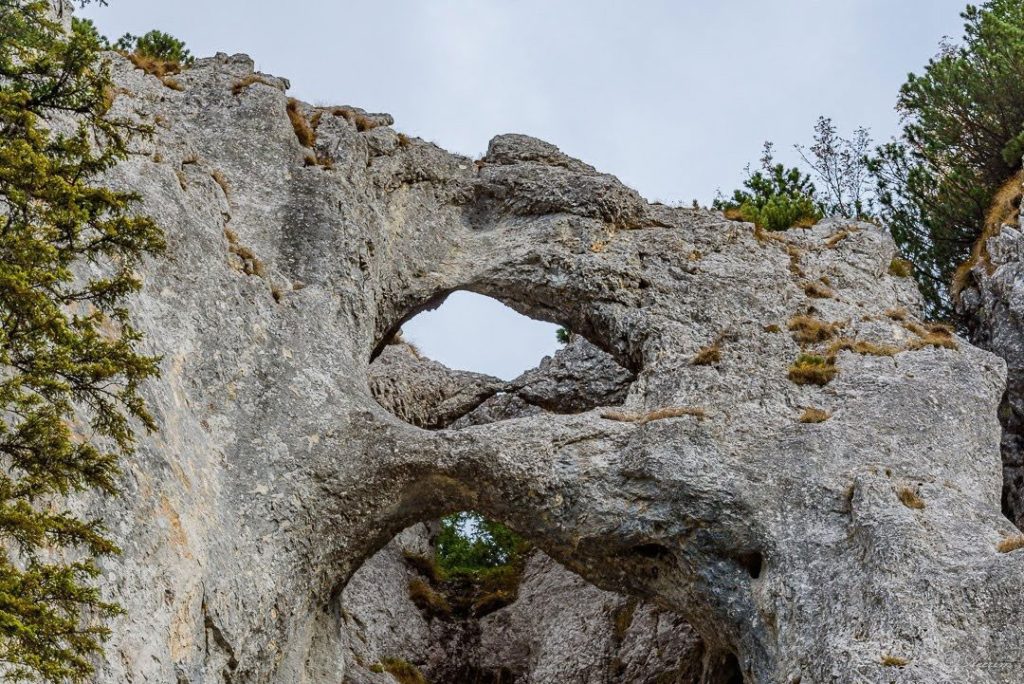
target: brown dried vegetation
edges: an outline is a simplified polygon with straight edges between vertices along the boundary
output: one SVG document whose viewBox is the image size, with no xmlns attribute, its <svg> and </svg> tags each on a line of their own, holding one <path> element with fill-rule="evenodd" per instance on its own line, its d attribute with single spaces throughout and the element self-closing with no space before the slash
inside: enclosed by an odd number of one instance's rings
<svg viewBox="0 0 1024 684">
<path fill-rule="evenodd" d="M 799 385 L 814 385 L 823 386 L 829 383 L 837 374 L 838 370 L 832 361 L 820 356 L 801 353 L 789 368 L 788 375 L 791 381 Z"/>
<path fill-rule="evenodd" d="M 233 84 L 232 89 L 233 95 L 238 96 L 251 86 L 257 84 L 267 85 L 276 88 L 277 86 L 262 75 L 257 73 L 253 73 L 248 75 Z"/>
<path fill-rule="evenodd" d="M 799 420 L 802 423 L 814 424 L 824 422 L 831 418 L 831 413 L 822 409 L 812 408 L 809 407 L 805 409 Z"/>
<path fill-rule="evenodd" d="M 804 291 L 806 295 L 812 298 L 819 298 L 823 299 L 836 297 L 833 291 L 824 285 L 813 281 L 809 281 L 804 286 Z"/>
<path fill-rule="evenodd" d="M 914 489 L 908 486 L 900 486 L 897 490 L 898 497 L 905 507 L 916 510 L 923 510 L 926 506 L 924 501 L 917 493 Z"/>
<path fill-rule="evenodd" d="M 293 98 L 289 98 L 287 106 L 287 113 L 299 143 L 304 147 L 313 148 L 316 141 L 316 134 L 301 109 L 301 103 Z"/>
<path fill-rule="evenodd" d="M 1007 224 L 1015 224 L 1019 221 L 1021 203 L 1024 198 L 1024 169 L 1021 169 L 998 190 L 990 206 L 982 233 L 974 244 L 969 258 L 956 269 L 950 291 L 955 299 L 970 284 L 974 267 L 980 263 L 990 267 L 989 257 L 987 249 L 987 241 L 1001 232 L 1003 226 Z"/>
<path fill-rule="evenodd" d="M 800 344 L 812 344 L 826 341 L 835 336 L 839 330 L 843 328 L 843 323 L 839 322 L 829 323 L 811 316 L 803 315 L 798 315 L 791 318 L 787 324 L 788 329 L 792 332 L 794 340 Z"/>
<path fill-rule="evenodd" d="M 600 415 L 605 419 L 626 422 L 632 422 L 642 425 L 649 422 L 670 418 L 689 416 L 702 420 L 708 416 L 704 408 L 696 407 L 666 407 L 643 414 L 623 411 L 606 411 Z"/>
<path fill-rule="evenodd" d="M 997 551 L 1001 553 L 1009 553 L 1017 550 L 1024 549 L 1024 534 L 1017 534 L 1012 536 L 1006 537 L 997 544 Z"/>
</svg>

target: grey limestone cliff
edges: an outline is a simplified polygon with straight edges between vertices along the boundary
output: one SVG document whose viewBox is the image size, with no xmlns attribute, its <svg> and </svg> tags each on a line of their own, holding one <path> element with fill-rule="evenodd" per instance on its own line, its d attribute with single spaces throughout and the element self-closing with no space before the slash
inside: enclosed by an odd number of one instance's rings
<svg viewBox="0 0 1024 684">
<path fill-rule="evenodd" d="M 136 459 L 125 464 L 121 499 L 95 503 L 125 553 L 104 563 L 103 588 L 127 610 L 115 623 L 98 682 L 290 683 L 342 680 L 348 627 L 336 601 L 360 566 L 406 527 L 458 510 L 475 510 L 512 526 L 550 557 L 601 590 L 641 600 L 686 620 L 700 637 L 707 658 L 731 663 L 746 682 L 1000 682 L 1021 680 L 1019 601 L 1024 554 L 996 549 L 1015 529 L 1001 513 L 1000 425 L 995 414 L 1004 390 L 1005 364 L 995 355 L 919 324 L 920 298 L 912 282 L 887 275 L 894 243 L 876 226 L 833 221 L 770 236 L 711 212 L 652 205 L 620 182 L 538 140 L 513 134 L 496 137 L 483 159 L 472 160 L 398 133 L 388 115 L 296 104 L 317 134 L 312 148 L 300 144 L 287 114 L 286 80 L 254 74 L 248 57 L 217 55 L 180 74 L 180 92 L 111 55 L 118 89 L 113 111 L 155 127 L 110 179 L 142 195 L 142 206 L 168 230 L 168 258 L 148 263 L 132 311 L 151 352 L 163 355 L 162 378 L 144 388 L 161 430 L 143 439 Z M 370 366 L 407 319 L 460 288 L 495 297 L 527 315 L 562 324 L 610 356 L 631 378 L 626 392 L 560 414 L 540 404 L 521 418 L 444 426 L 495 387 L 483 377 L 470 395 L 432 389 L 451 400 L 429 430 L 413 424 L 422 417 L 388 411 L 372 395 Z M 795 339 L 788 327 L 797 315 L 828 323 L 845 344 Z M 531 381 L 502 393 L 530 402 Z M 825 411 L 825 422 L 800 422 L 808 407 Z M 695 354 L 714 345 L 718 360 L 694 364 Z M 818 355 L 812 366 L 791 368 L 801 353 Z"/>
</svg>

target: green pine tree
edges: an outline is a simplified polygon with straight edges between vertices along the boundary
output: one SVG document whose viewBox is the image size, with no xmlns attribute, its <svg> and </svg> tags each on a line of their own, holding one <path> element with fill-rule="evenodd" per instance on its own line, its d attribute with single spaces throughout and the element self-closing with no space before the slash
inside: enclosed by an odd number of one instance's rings
<svg viewBox="0 0 1024 684">
<path fill-rule="evenodd" d="M 151 219 L 130 213 L 134 196 L 107 188 L 98 179 L 125 156 L 129 125 L 107 117 L 111 81 L 98 56 L 104 42 L 87 22 L 76 21 L 70 34 L 48 16 L 46 1 L 0 0 L 0 317 L 0 677 L 14 681 L 83 682 L 93 673 L 90 658 L 99 652 L 107 631 L 101 623 L 119 609 L 102 599 L 95 583 L 97 557 L 118 551 L 99 522 L 81 518 L 70 509 L 68 496 L 85 491 L 114 493 L 119 459 L 132 452 L 136 427 L 155 428 L 139 392 L 140 383 L 157 374 L 157 359 L 138 352 L 139 334 L 130 323 L 123 301 L 141 285 L 135 273 L 141 259 L 164 248 L 161 233 Z"/>
<path fill-rule="evenodd" d="M 761 157 L 761 170 L 751 173 L 748 166 L 748 176 L 742 189 L 735 190 L 731 198 L 719 198 L 714 201 L 713 208 L 724 211 L 728 219 L 749 221 L 760 228 L 772 231 L 780 231 L 795 227 L 810 227 L 822 218 L 816 200 L 816 190 L 810 179 L 797 168 L 785 168 L 782 164 L 774 162 L 772 143 L 766 143 Z"/>
<path fill-rule="evenodd" d="M 1024 4 L 1018 0 L 991 0 L 980 6 L 968 6 L 963 14 L 965 34 L 961 44 L 946 43 L 937 57 L 929 62 L 922 75 L 911 74 L 901 90 L 898 107 L 906 122 L 899 139 L 880 148 L 871 164 L 879 185 L 880 216 L 904 251 L 914 262 L 919 281 L 935 316 L 951 315 L 949 286 L 958 265 L 965 261 L 985 227 L 986 215 L 999 188 L 1020 168 L 1024 145 Z"/>
</svg>

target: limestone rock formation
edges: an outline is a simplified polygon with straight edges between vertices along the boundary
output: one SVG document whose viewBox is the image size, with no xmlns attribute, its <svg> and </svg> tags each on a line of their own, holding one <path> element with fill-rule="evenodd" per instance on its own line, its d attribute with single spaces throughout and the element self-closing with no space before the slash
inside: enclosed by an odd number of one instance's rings
<svg viewBox="0 0 1024 684">
<path fill-rule="evenodd" d="M 346 656 L 346 682 L 370 682 L 388 658 L 412 664 L 432 682 L 516 682 L 536 684 L 570 681 L 601 683 L 615 681 L 692 684 L 711 677 L 718 663 L 704 663 L 702 642 L 682 618 L 631 598 L 598 589 L 536 550 L 531 554 L 513 603 L 487 615 L 441 616 L 418 612 L 409 595 L 409 582 L 431 580 L 410 569 L 403 558 L 431 556 L 430 534 L 422 524 L 405 531 L 362 565 L 341 594 L 340 612 L 345 619 L 349 651 Z M 390 344 L 370 366 L 371 390 L 381 406 L 421 427 L 460 427 L 535 415 L 545 410 L 566 413 L 622 403 L 634 377 L 601 350 L 577 335 L 563 349 L 541 361 L 539 367 L 500 387 L 502 394 L 487 397 L 476 388 L 499 381 L 476 374 L 451 370 L 422 357 L 408 344 Z M 467 413 L 464 406 L 440 422 L 453 398 L 477 395 L 477 406 Z"/>
<path fill-rule="evenodd" d="M 769 237 L 710 212 L 651 205 L 614 179 L 534 139 L 500 135 L 475 162 L 395 132 L 387 115 L 297 104 L 317 133 L 311 149 L 300 144 L 287 114 L 286 80 L 254 75 L 249 57 L 217 55 L 180 74 L 181 92 L 111 56 L 119 88 L 113 111 L 156 127 L 112 175 L 112 182 L 141 193 L 144 209 L 168 229 L 169 256 L 149 264 L 132 312 L 152 352 L 163 354 L 163 377 L 145 390 L 161 430 L 143 439 L 136 459 L 126 464 L 120 500 L 95 502 L 125 552 L 104 565 L 103 588 L 127 610 L 114 624 L 99 682 L 325 682 L 344 678 L 345 622 L 337 601 L 356 569 L 403 529 L 451 511 L 472 509 L 512 526 L 555 560 L 602 589 L 650 601 L 685 618 L 701 636 L 706 658 L 732 662 L 747 682 L 992 682 L 1021 680 L 1018 596 L 1024 575 L 1024 553 L 996 550 L 1014 528 L 1000 513 L 999 404 L 1006 373 L 1001 359 L 918 322 L 919 297 L 911 281 L 887 275 L 894 244 L 874 225 L 830 222 Z M 409 317 L 459 288 L 490 295 L 533 317 L 560 323 L 606 352 L 635 377 L 621 406 L 563 414 L 548 412 L 480 425 L 423 430 L 384 409 L 370 392 L 369 365 Z M 802 314 L 848 341 L 828 351 L 820 330 L 798 343 L 787 325 Z M 825 422 L 800 422 L 808 407 L 829 413 Z"/>
<path fill-rule="evenodd" d="M 1024 531 L 1024 216 L 1018 211 L 991 237 L 986 240 L 985 257 L 977 262 L 971 271 L 970 285 L 961 293 L 958 304 L 970 329 L 972 340 L 980 346 L 997 354 L 1007 363 L 1008 377 L 1006 391 L 1000 409 L 1000 419 L 1003 427 L 1002 450 L 1004 473 L 1003 507 L 1006 515 Z"/>
</svg>

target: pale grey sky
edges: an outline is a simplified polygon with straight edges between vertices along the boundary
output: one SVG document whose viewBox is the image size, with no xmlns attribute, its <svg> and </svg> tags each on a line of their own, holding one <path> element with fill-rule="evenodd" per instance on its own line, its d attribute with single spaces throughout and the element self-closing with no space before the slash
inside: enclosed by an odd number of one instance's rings
<svg viewBox="0 0 1024 684">
<path fill-rule="evenodd" d="M 719 187 L 727 193 L 742 181 L 744 164 L 757 160 L 763 140 L 775 141 L 781 160 L 795 162 L 791 144 L 807 142 L 818 115 L 830 115 L 845 132 L 859 125 L 870 127 L 876 139 L 888 138 L 896 128 L 895 97 L 908 72 L 920 71 L 945 35 L 960 37 L 963 0 L 413 0 L 344 2 L 324 0 L 110 0 L 110 6 L 84 10 L 108 37 L 160 28 L 185 40 L 198 57 L 221 51 L 250 53 L 260 70 L 291 79 L 293 96 L 318 104 L 349 104 L 394 115 L 395 128 L 473 157 L 482 153 L 493 134 L 518 131 L 549 140 L 575 156 L 617 176 L 651 200 L 710 203 Z M 444 306 L 455 311 L 405 329 L 428 355 L 451 365 L 509 377 L 534 364 L 546 352 L 499 317 L 497 306 L 483 309 L 465 297 Z M 520 358 L 525 347 L 532 362 Z"/>
</svg>

